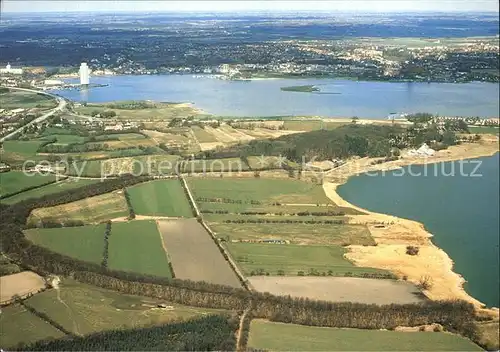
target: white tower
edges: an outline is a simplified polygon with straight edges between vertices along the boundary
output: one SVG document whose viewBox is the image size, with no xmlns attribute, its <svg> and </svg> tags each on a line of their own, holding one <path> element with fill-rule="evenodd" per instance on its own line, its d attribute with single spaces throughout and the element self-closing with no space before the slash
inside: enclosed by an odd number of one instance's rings
<svg viewBox="0 0 500 352">
<path fill-rule="evenodd" d="M 87 63 L 81 63 L 80 69 L 79 74 L 80 72 L 80 84 L 83 86 L 88 86 L 89 84 L 89 78 L 90 74 L 89 72 L 89 68 L 87 65 Z"/>
<path fill-rule="evenodd" d="M 9 62 L 6 66 L 6 70 L 9 71 L 11 70 L 11 66 Z"/>
</svg>

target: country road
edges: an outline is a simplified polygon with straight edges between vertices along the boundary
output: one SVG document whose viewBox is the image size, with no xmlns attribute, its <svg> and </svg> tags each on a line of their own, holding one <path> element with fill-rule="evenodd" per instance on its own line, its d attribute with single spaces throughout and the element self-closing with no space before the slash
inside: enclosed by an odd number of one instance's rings
<svg viewBox="0 0 500 352">
<path fill-rule="evenodd" d="M 24 128 L 40 122 L 42 122 L 51 116 L 55 113 L 59 111 L 63 111 L 67 104 L 66 100 L 64 98 L 48 93 L 41 91 L 31 89 L 11 87 L 4 87 L 10 89 L 11 89 L 31 92 L 46 95 L 56 99 L 59 103 L 58 106 L 47 113 L 20 127 L 14 131 L 5 136 L 0 139 L 0 143 L 12 137 L 21 132 Z"/>
</svg>

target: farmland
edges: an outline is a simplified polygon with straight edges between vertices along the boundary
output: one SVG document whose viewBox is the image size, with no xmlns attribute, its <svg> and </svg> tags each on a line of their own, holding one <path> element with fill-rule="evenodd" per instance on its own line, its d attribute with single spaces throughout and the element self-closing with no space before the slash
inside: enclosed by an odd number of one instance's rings
<svg viewBox="0 0 500 352">
<path fill-rule="evenodd" d="M 385 271 L 369 268 L 357 267 L 344 258 L 345 251 L 347 250 L 339 246 L 332 246 L 277 244 L 243 243 L 228 243 L 227 246 L 231 254 L 241 267 L 246 275 L 259 275 L 259 272 L 271 275 L 297 275 L 301 276 L 305 275 L 352 276 L 360 276 L 364 274 L 389 274 Z"/>
<path fill-rule="evenodd" d="M 159 220 L 158 223 L 165 247 L 168 249 L 169 254 L 176 277 L 182 279 L 186 279 L 196 281 L 206 281 L 212 283 L 227 285 L 235 287 L 241 287 L 237 277 L 222 255 L 210 236 L 202 226 L 194 219 L 187 220 Z"/>
<path fill-rule="evenodd" d="M 29 229 L 25 231 L 26 237 L 34 243 L 59 253 L 82 260 L 99 264 L 102 262 L 103 254 L 105 224 L 99 225 L 92 225 L 77 227 L 55 228 L 33 229 Z"/>
<path fill-rule="evenodd" d="M 182 168 L 179 170 L 184 173 L 211 173 L 216 172 L 235 173 L 249 170 L 249 167 L 238 158 L 227 158 L 223 159 L 216 159 L 198 160 L 186 161 L 182 163 Z"/>
<path fill-rule="evenodd" d="M 51 325 L 27 310 L 18 304 L 6 307 L 2 307 L 2 311 L 0 315 L 0 345 L 2 349 L 12 348 L 20 344 L 28 344 L 39 340 L 60 338 L 65 337 L 63 333 L 55 328 Z"/>
<path fill-rule="evenodd" d="M 10 194 L 18 192 L 30 187 L 35 187 L 50 183 L 55 181 L 56 177 L 51 174 L 45 175 L 38 173 L 25 174 L 23 171 L 10 171 L 8 172 L 0 173 L 0 196 L 3 197 Z"/>
<path fill-rule="evenodd" d="M 57 102 L 52 98 L 46 95 L 31 92 L 14 90 L 9 92 L 0 94 L 0 105 L 3 109 L 30 108 L 39 108 L 48 109 L 57 107 Z"/>
<path fill-rule="evenodd" d="M 127 271 L 165 277 L 173 277 L 169 267 L 167 255 L 162 245 L 162 241 L 155 222 L 150 220 L 143 221 L 118 222 L 113 223 L 109 240 L 109 254 L 108 267 L 113 270 Z"/>
<path fill-rule="evenodd" d="M 284 130 L 303 131 L 310 131 L 324 129 L 333 129 L 341 126 L 346 124 L 345 122 L 327 121 L 322 120 L 318 119 L 306 119 L 302 120 L 284 120 Z"/>
<path fill-rule="evenodd" d="M 86 223 L 97 223 L 115 218 L 127 216 L 129 213 L 125 199 L 121 191 L 117 191 L 88 198 L 73 202 L 52 207 L 36 209 L 32 211 L 28 220 L 28 224 L 35 225 L 40 221 L 49 220 L 57 221 L 63 223 L 67 220 L 77 220 Z"/>
<path fill-rule="evenodd" d="M 187 180 L 195 198 L 225 198 L 246 201 L 254 200 L 264 203 L 270 203 L 275 202 L 293 204 L 332 204 L 329 198 L 327 198 L 321 186 L 296 180 L 282 179 L 231 179 L 223 178 L 219 179 L 213 178 L 192 178 L 187 179 Z"/>
<path fill-rule="evenodd" d="M 32 198 L 36 198 L 55 193 L 67 191 L 68 190 L 77 188 L 94 183 L 99 182 L 99 180 L 93 180 L 81 179 L 77 180 L 73 179 L 66 179 L 59 182 L 50 184 L 39 188 L 27 191 L 21 193 L 1 200 L 1 203 L 6 204 L 14 204 L 21 201 Z"/>
<path fill-rule="evenodd" d="M 36 293 L 45 288 L 45 280 L 40 276 L 33 272 L 27 271 L 17 273 L 0 277 L 0 304 L 4 304 L 14 299 L 15 295 L 23 298 L 29 295 Z"/>
<path fill-rule="evenodd" d="M 210 226 L 216 233 L 218 237 L 230 241 L 234 240 L 238 241 L 243 240 L 258 241 L 274 239 L 283 240 L 287 240 L 294 244 L 302 244 L 347 245 L 352 244 L 369 245 L 373 245 L 374 241 L 365 225 L 310 224 L 300 223 L 279 223 L 279 225 L 272 223 L 265 223 L 272 221 L 283 221 L 287 220 L 296 221 L 318 220 L 321 221 L 336 220 L 340 218 L 321 217 L 273 216 L 274 217 L 250 216 L 206 215 L 205 217 Z M 238 221 L 239 219 L 248 221 L 244 225 L 236 223 L 225 223 L 226 220 Z M 262 223 L 249 223 L 249 219 L 262 220 Z"/>
<path fill-rule="evenodd" d="M 193 217 L 193 212 L 182 187 L 178 180 L 156 180 L 131 187 L 126 190 L 130 196 L 133 208 L 136 214 L 144 215 L 159 216 L 184 217 Z"/>
<path fill-rule="evenodd" d="M 273 323 L 254 319 L 251 324 L 248 346 L 257 349 L 279 351 L 479 351 L 483 349 L 463 337 L 449 333 L 435 332 L 406 332 L 371 330 L 325 328 L 278 323 Z"/>
<path fill-rule="evenodd" d="M 43 159 L 43 157 L 36 155 L 37 150 L 43 141 L 26 141 L 8 140 L 3 142 L 3 147 L 0 151 L 0 161 L 7 163 L 11 165 L 22 165 L 23 162 L 28 159 L 37 160 Z"/>
</svg>

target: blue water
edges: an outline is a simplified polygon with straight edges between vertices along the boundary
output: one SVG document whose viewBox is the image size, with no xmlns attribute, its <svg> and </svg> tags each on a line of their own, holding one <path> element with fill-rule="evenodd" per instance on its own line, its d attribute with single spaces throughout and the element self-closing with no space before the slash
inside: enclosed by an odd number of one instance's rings
<svg viewBox="0 0 500 352">
<path fill-rule="evenodd" d="M 499 272 L 499 153 L 494 156 L 482 158 L 463 164 L 463 173 L 461 173 L 459 162 L 433 164 L 425 166 L 412 166 L 375 176 L 363 175 L 350 178 L 347 183 L 338 188 L 338 192 L 344 199 L 363 208 L 376 212 L 389 214 L 422 222 L 428 231 L 434 235 L 432 241 L 439 247 L 446 251 L 455 263 L 454 270 L 462 275 L 467 281 L 465 288 L 468 293 L 489 306 L 500 306 L 499 289 L 500 285 Z M 477 165 L 477 161 L 481 163 L 476 173 L 482 175 L 475 177 L 472 173 Z M 450 176 L 455 170 L 455 176 Z"/>
<path fill-rule="evenodd" d="M 466 116 L 499 117 L 499 84 L 478 82 L 457 84 L 449 83 L 406 83 L 340 80 L 330 79 L 284 79 L 252 81 L 228 81 L 205 77 L 197 79 L 190 75 L 144 75 L 142 76 L 123 76 L 91 77 L 91 83 L 108 84 L 108 87 L 92 88 L 87 92 L 72 90 L 55 91 L 57 93 L 77 101 L 100 102 L 147 99 L 158 101 L 181 102 L 192 102 L 194 106 L 212 114 L 226 116 L 241 116 L 316 115 L 334 117 L 346 117 L 385 118 L 392 112 L 426 112 L 448 116 Z M 316 85 L 324 92 L 340 94 L 320 94 L 280 91 L 281 86 Z"/>
</svg>

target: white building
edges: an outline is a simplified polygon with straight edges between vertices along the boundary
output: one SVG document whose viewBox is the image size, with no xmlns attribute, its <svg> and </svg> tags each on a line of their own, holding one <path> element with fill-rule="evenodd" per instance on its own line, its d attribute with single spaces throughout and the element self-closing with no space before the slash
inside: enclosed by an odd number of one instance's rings
<svg viewBox="0 0 500 352">
<path fill-rule="evenodd" d="M 90 73 L 89 68 L 87 65 L 87 63 L 81 63 L 80 69 L 79 74 L 80 72 L 80 84 L 83 85 L 89 85 L 89 79 Z"/>
<path fill-rule="evenodd" d="M 8 63 L 5 68 L 1 69 L 0 70 L 0 74 L 18 74 L 18 75 L 23 73 L 23 69 L 21 68 L 12 68 L 10 64 Z"/>
</svg>

